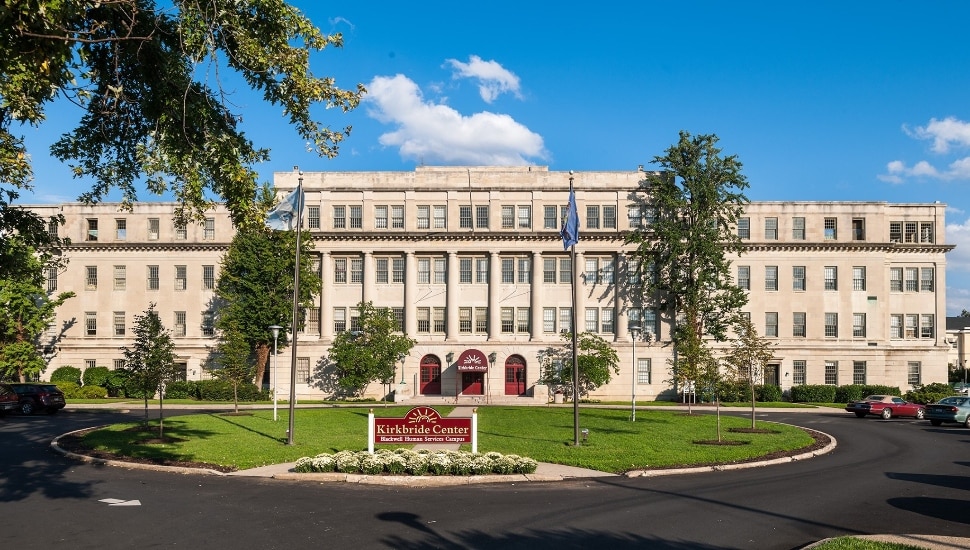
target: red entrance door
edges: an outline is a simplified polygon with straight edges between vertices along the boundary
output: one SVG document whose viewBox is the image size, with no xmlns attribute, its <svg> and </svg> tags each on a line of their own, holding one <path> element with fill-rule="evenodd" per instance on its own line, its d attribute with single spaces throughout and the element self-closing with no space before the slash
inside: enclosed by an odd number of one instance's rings
<svg viewBox="0 0 970 550">
<path fill-rule="evenodd" d="M 422 359 L 420 367 L 420 393 L 426 395 L 441 395 L 441 360 L 434 356 L 427 356 Z"/>
<path fill-rule="evenodd" d="M 524 360 L 519 356 L 511 356 L 507 358 L 505 366 L 505 394 L 518 396 L 525 395 L 525 375 L 526 373 Z"/>
<path fill-rule="evenodd" d="M 462 372 L 462 395 L 484 395 L 484 373 L 478 372 Z"/>
</svg>

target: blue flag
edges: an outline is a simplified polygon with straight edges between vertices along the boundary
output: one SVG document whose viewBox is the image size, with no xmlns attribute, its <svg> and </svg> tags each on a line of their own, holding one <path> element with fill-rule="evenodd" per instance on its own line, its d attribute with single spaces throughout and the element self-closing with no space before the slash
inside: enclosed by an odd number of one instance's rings
<svg viewBox="0 0 970 550">
<path fill-rule="evenodd" d="M 567 211 L 560 233 L 564 245 L 564 249 L 569 249 L 569 247 L 578 243 L 579 237 L 578 229 L 579 225 L 579 219 L 576 205 L 574 189 L 570 189 Z"/>
<path fill-rule="evenodd" d="M 296 228 L 298 215 L 302 209 L 304 196 L 301 185 L 294 190 L 285 199 L 268 213 L 265 222 L 267 227 L 274 230 L 292 230 Z"/>
</svg>

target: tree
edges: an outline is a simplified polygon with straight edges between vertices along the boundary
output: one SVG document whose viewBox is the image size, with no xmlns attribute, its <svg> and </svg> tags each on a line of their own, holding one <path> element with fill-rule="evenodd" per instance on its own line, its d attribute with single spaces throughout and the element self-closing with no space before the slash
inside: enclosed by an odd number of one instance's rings
<svg viewBox="0 0 970 550">
<path fill-rule="evenodd" d="M 577 336 L 577 359 L 579 374 L 578 394 L 588 396 L 590 392 L 611 381 L 612 376 L 619 373 L 619 357 L 611 345 L 596 333 L 584 332 Z M 566 342 L 560 346 L 543 351 L 541 382 L 549 385 L 561 386 L 565 395 L 573 395 L 572 342 L 572 334 L 564 331 L 560 337 Z"/>
<path fill-rule="evenodd" d="M 35 249 L 27 244 L 17 235 L 13 235 L 0 242 L 0 284 L 0 325 L 0 378 L 14 378 L 22 382 L 30 378 L 37 378 L 46 369 L 47 361 L 43 352 L 54 348 L 54 341 L 42 341 L 45 333 L 56 318 L 56 309 L 75 294 L 71 292 L 62 292 L 52 296 L 46 289 L 45 269 L 56 269 L 54 261 L 47 265 L 43 263 L 46 255 L 37 253 Z"/>
<path fill-rule="evenodd" d="M 397 330 L 398 325 L 390 308 L 376 308 L 371 301 L 357 303 L 359 330 L 344 331 L 337 334 L 331 347 L 328 359 L 335 367 L 339 385 L 354 395 L 360 395 L 371 382 L 378 381 L 384 383 L 393 380 L 396 362 L 401 354 L 407 355 L 417 342 Z"/>
<path fill-rule="evenodd" d="M 170 333 L 164 326 L 155 308 L 155 304 L 151 303 L 148 309 L 141 315 L 134 315 L 133 333 L 135 337 L 132 348 L 121 347 L 125 360 L 124 370 L 130 382 L 143 393 L 146 422 L 148 418 L 148 399 L 159 392 L 159 438 L 163 438 L 163 389 L 166 382 L 174 380 L 178 373 L 175 363 L 175 346 Z"/>
<path fill-rule="evenodd" d="M 740 308 L 747 302 L 746 292 L 734 283 L 727 255 L 743 253 L 740 237 L 733 231 L 748 200 L 741 192 L 749 186 L 736 156 L 722 156 L 715 135 L 693 135 L 681 130 L 678 143 L 653 159 L 664 171 L 649 176 L 640 184 L 646 195 L 639 201 L 642 211 L 653 211 L 656 221 L 627 233 L 626 243 L 638 245 L 633 253 L 634 270 L 652 275 L 643 278 L 641 294 L 658 300 L 660 312 L 673 321 L 674 350 L 679 358 L 673 374 L 675 384 L 683 384 L 696 379 L 700 374 L 702 354 L 707 345 L 705 338 L 724 342 Z"/>
<path fill-rule="evenodd" d="M 309 69 L 310 53 L 330 47 L 342 47 L 342 35 L 325 35 L 294 7 L 280 1 L 220 0 L 155 4 L 152 0 L 111 0 L 91 3 L 42 1 L 5 3 L 0 13 L 0 140 L 0 181 L 6 194 L 30 187 L 32 171 L 23 139 L 10 131 L 13 123 L 38 126 L 45 120 L 45 106 L 56 100 L 83 108 L 78 126 L 51 146 L 53 156 L 70 164 L 75 176 L 93 179 L 93 187 L 78 199 L 97 202 L 116 186 L 121 192 L 126 206 L 137 200 L 136 184 L 144 180 L 151 193 L 170 192 L 181 206 L 177 215 L 201 220 L 213 194 L 222 196 L 237 227 L 261 223 L 264 213 L 253 207 L 257 177 L 251 165 L 268 160 L 269 151 L 256 147 L 238 127 L 242 117 L 230 109 L 232 98 L 220 79 L 224 73 L 235 74 L 271 105 L 278 106 L 311 151 L 332 159 L 350 127 L 335 131 L 311 118 L 311 109 L 318 104 L 347 111 L 357 107 L 364 89 L 359 83 L 353 91 L 338 88 L 332 78 L 314 76 Z M 6 205 L 0 203 L 0 219 L 7 218 Z"/>
<path fill-rule="evenodd" d="M 206 367 L 215 377 L 232 385 L 234 402 L 234 413 L 238 413 L 238 389 L 241 384 L 252 382 L 255 366 L 252 360 L 252 349 L 245 335 L 239 329 L 235 323 L 230 323 L 221 336 L 221 340 L 217 345 L 212 359 Z"/>
<path fill-rule="evenodd" d="M 773 344 L 768 340 L 759 336 L 752 322 L 746 317 L 740 315 L 737 325 L 738 337 L 732 342 L 731 349 L 726 358 L 726 362 L 736 379 L 745 379 L 749 385 L 751 402 L 751 428 L 756 429 L 756 398 L 755 391 L 756 381 L 760 378 L 765 366 L 773 358 Z"/>
<path fill-rule="evenodd" d="M 273 340 L 268 327 L 272 325 L 282 326 L 279 336 L 278 349 L 288 346 L 288 333 L 293 330 L 292 319 L 296 240 L 295 232 L 270 230 L 262 226 L 240 228 L 234 237 L 222 261 L 215 293 L 219 299 L 215 313 L 215 326 L 224 333 L 231 329 L 244 337 L 255 355 L 255 383 L 261 383 Z M 312 297 L 320 291 L 320 275 L 313 272 L 311 259 L 312 239 L 308 232 L 301 235 L 300 286 L 300 303 L 303 308 L 313 307 Z"/>
<path fill-rule="evenodd" d="M 970 318 L 970 311 L 963 309 L 960 314 L 959 317 L 964 318 Z"/>
</svg>

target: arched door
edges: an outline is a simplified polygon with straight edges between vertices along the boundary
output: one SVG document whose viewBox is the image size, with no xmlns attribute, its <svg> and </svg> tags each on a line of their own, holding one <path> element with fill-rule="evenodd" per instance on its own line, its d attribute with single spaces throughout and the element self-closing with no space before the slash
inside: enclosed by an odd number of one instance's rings
<svg viewBox="0 0 970 550">
<path fill-rule="evenodd" d="M 439 358 L 433 355 L 422 356 L 420 367 L 420 393 L 426 395 L 441 395 L 441 362 Z"/>
<path fill-rule="evenodd" d="M 505 366 L 505 395 L 512 395 L 521 396 L 526 394 L 526 367 L 524 359 L 518 355 L 511 355 L 506 359 Z"/>
</svg>

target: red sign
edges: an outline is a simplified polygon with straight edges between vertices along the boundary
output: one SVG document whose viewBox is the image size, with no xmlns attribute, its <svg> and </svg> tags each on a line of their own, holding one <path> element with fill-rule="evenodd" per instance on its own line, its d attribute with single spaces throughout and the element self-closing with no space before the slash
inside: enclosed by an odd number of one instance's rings
<svg viewBox="0 0 970 550">
<path fill-rule="evenodd" d="M 459 372 L 488 372 L 488 361 L 485 355 L 480 351 L 476 349 L 468 349 L 461 354 L 456 362 L 456 367 Z"/>
<path fill-rule="evenodd" d="M 402 418 L 374 418 L 374 443 L 381 444 L 453 443 L 472 443 L 472 418 L 443 418 L 435 409 L 428 407 L 414 407 Z"/>
</svg>

